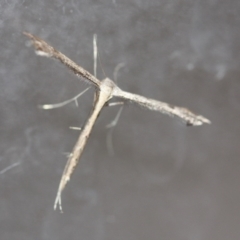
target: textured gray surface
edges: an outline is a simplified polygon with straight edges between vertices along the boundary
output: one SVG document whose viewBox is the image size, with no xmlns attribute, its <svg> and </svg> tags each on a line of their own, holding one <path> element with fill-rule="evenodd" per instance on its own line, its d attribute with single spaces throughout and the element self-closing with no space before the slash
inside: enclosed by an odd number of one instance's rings
<svg viewBox="0 0 240 240">
<path fill-rule="evenodd" d="M 1 0 L 0 5 L 0 125 L 0 179 L 0 239 L 36 239 L 64 240 L 68 239 L 101 240 L 105 239 L 144 240 L 191 240 L 214 240 L 239 239 L 240 169 L 239 159 L 240 127 L 240 85 L 239 80 L 240 70 L 240 30 L 239 1 L 202 1 L 182 0 L 154 1 L 136 0 L 131 1 L 109 0 L 95 1 Z M 57 62 L 36 56 L 32 48 L 28 48 L 22 31 L 28 31 L 43 38 L 87 69 L 92 73 L 92 34 L 97 33 L 102 66 L 107 76 L 112 78 L 115 66 L 122 61 L 127 65 L 120 72 L 118 83 L 123 89 L 189 108 L 209 118 L 214 123 L 210 126 L 187 128 L 176 120 L 130 105 L 125 107 L 119 123 L 113 134 L 114 156 L 109 155 L 106 145 L 106 125 L 116 114 L 118 108 L 106 108 L 100 116 L 85 150 L 81 162 L 63 195 L 64 215 L 52 209 L 58 185 L 66 160 L 64 153 L 71 151 L 79 133 L 68 129 L 69 125 L 82 126 L 91 108 L 93 90 L 79 99 L 79 108 L 71 105 L 56 110 L 46 111 L 36 108 L 38 104 L 60 102 L 73 96 L 87 87 Z M 99 67 L 98 72 L 99 79 L 105 77 Z M 14 165 L 10 170 L 5 169 Z"/>
</svg>

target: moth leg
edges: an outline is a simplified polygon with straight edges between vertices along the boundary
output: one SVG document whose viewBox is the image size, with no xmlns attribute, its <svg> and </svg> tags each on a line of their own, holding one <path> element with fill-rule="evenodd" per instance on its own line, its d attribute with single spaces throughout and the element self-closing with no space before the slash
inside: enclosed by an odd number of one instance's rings
<svg viewBox="0 0 240 240">
<path fill-rule="evenodd" d="M 72 102 L 75 102 L 76 106 L 78 106 L 78 101 L 77 103 L 78 98 L 84 94 L 85 92 L 89 90 L 89 88 L 86 89 L 74 97 L 65 101 L 59 103 L 53 104 L 49 104 L 39 105 L 39 108 L 45 109 L 46 110 L 58 108 L 62 107 Z"/>
<path fill-rule="evenodd" d="M 109 155 L 113 156 L 115 154 L 114 152 L 113 141 L 112 139 L 113 135 L 113 131 L 118 122 L 122 112 L 123 108 L 123 106 L 124 102 L 115 102 L 113 103 L 111 103 L 113 104 L 108 106 L 113 106 L 120 105 L 120 103 L 121 103 L 122 106 L 119 109 L 116 116 L 115 117 L 106 127 L 107 129 L 108 127 L 108 130 L 106 138 L 106 143 Z"/>
</svg>

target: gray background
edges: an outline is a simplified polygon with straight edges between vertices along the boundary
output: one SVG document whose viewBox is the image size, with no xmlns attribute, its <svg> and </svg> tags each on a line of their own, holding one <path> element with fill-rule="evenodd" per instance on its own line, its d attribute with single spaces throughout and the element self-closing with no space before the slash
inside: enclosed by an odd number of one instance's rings
<svg viewBox="0 0 240 240">
<path fill-rule="evenodd" d="M 236 0 L 231 1 L 153 0 L 103 0 L 99 1 L 89 0 L 54 1 L 44 0 L 0 0 L 0 179 L 0 239 L 36 239 L 133 240 L 190 240 L 209 239 L 214 240 L 239 239 L 240 233 L 240 183 L 239 145 L 240 141 L 239 123 L 240 115 L 240 54 L 240 2 Z M 131 105 L 126 106 L 119 122 L 113 133 L 114 156 L 110 154 L 106 144 L 107 131 L 105 127 L 115 116 L 119 108 L 105 108 L 99 118 L 77 169 L 63 194 L 63 204 L 64 214 L 53 210 L 53 204 L 59 182 L 66 160 L 65 153 L 71 151 L 79 133 L 68 128 L 70 126 L 82 126 L 90 112 L 93 96 L 93 89 L 79 99 L 79 108 L 73 104 L 51 111 L 45 111 L 38 108 L 39 104 L 60 102 L 73 97 L 87 86 L 57 62 L 52 60 L 36 56 L 21 31 L 28 31 L 41 37 L 91 72 L 93 68 L 92 47 L 92 37 L 95 32 L 98 36 L 98 44 L 103 71 L 98 67 L 98 77 L 102 80 L 106 76 L 113 78 L 114 68 L 123 61 L 125 65 L 119 73 L 118 84 L 123 89 L 174 104 L 187 107 L 209 118 L 214 124 L 200 127 L 185 127 L 180 121 Z"/>
</svg>

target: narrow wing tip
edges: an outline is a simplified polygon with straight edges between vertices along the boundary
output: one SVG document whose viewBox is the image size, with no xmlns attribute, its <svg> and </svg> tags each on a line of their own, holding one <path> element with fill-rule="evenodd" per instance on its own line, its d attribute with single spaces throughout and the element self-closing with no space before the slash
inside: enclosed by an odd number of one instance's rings
<svg viewBox="0 0 240 240">
<path fill-rule="evenodd" d="M 31 42 L 31 45 L 33 45 L 35 49 L 35 53 L 38 55 L 46 57 L 52 57 L 54 54 L 55 49 L 43 40 L 40 38 L 28 32 L 24 31 L 23 34 L 29 38 Z"/>
<path fill-rule="evenodd" d="M 198 117 L 199 123 L 199 125 L 201 125 L 205 123 L 207 124 L 211 124 L 211 121 L 208 119 L 202 116 L 200 116 Z"/>
<path fill-rule="evenodd" d="M 30 33 L 25 31 L 21 32 L 23 33 L 23 35 L 27 36 L 29 38 L 34 41 L 38 40 L 37 39 L 37 37 L 36 37 Z"/>
<path fill-rule="evenodd" d="M 28 32 L 24 31 L 23 31 L 22 33 L 26 36 L 31 37 L 33 35 Z"/>
<path fill-rule="evenodd" d="M 58 192 L 54 203 L 54 209 L 55 211 L 58 207 L 60 211 L 62 213 L 63 213 L 61 201 L 61 192 Z"/>
<path fill-rule="evenodd" d="M 198 117 L 190 120 L 192 121 L 187 121 L 187 126 L 200 126 L 206 123 L 207 124 L 211 124 L 211 121 L 208 119 L 200 115 L 198 116 L 196 116 Z"/>
<path fill-rule="evenodd" d="M 205 118 L 205 119 L 204 123 L 211 124 L 212 122 L 208 119 Z"/>
</svg>

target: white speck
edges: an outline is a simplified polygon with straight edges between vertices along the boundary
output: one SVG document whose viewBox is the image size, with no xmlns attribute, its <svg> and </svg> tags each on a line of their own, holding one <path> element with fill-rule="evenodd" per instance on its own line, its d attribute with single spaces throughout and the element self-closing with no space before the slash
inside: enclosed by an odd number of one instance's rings
<svg viewBox="0 0 240 240">
<path fill-rule="evenodd" d="M 180 58 L 181 56 L 181 51 L 174 51 L 170 56 L 169 58 L 172 59 Z"/>
<path fill-rule="evenodd" d="M 222 80 L 224 77 L 226 73 L 226 66 L 224 65 L 217 65 L 216 68 L 216 76 L 217 80 Z"/>
<path fill-rule="evenodd" d="M 193 63 L 188 63 L 186 67 L 188 69 L 186 70 L 192 71 L 194 68 L 195 67 Z"/>
</svg>

